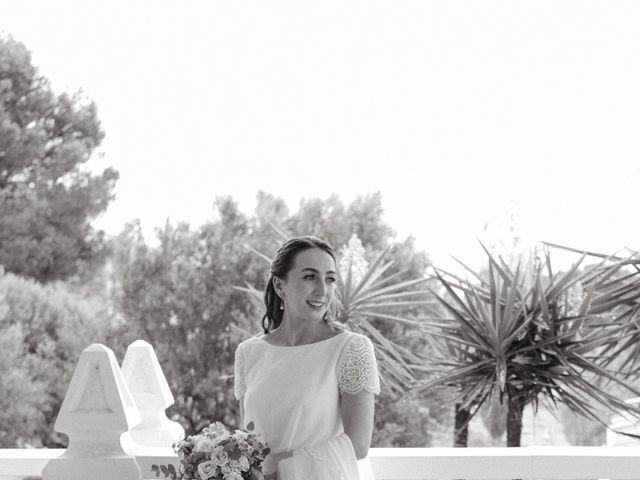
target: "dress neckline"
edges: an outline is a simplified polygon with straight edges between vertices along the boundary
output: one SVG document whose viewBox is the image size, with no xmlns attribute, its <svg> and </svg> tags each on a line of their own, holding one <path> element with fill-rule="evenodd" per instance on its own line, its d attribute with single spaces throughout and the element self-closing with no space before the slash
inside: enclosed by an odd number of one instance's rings
<svg viewBox="0 0 640 480">
<path fill-rule="evenodd" d="M 262 337 L 257 337 L 257 339 L 266 344 L 272 347 L 281 348 L 297 348 L 316 345 L 332 340 L 337 337 L 339 337 L 348 332 L 348 330 L 343 330 L 343 331 L 331 337 L 315 342 L 306 344 L 298 345 L 275 345 L 268 342 Z"/>
</svg>

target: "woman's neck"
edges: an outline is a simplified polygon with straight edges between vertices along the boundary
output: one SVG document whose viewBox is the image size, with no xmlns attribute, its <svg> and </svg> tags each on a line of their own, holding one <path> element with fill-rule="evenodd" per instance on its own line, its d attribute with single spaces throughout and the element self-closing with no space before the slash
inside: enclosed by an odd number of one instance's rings
<svg viewBox="0 0 640 480">
<path fill-rule="evenodd" d="M 317 324 L 311 324 L 301 325 L 284 318 L 277 329 L 271 331 L 269 334 L 272 340 L 276 340 L 280 344 L 292 346 L 297 345 L 302 345 L 315 342 L 322 339 L 335 330 L 323 321 Z"/>
</svg>

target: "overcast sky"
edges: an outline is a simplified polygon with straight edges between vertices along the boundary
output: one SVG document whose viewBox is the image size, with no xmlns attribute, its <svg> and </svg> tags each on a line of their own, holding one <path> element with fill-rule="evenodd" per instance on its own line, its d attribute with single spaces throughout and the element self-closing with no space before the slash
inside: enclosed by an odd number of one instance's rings
<svg viewBox="0 0 640 480">
<path fill-rule="evenodd" d="M 141 218 L 149 241 L 166 217 L 198 224 L 210 217 L 216 195 L 233 195 L 248 214 L 253 210 L 258 189 L 283 197 L 294 210 L 300 199 L 337 193 L 348 203 L 358 194 L 381 191 L 387 220 L 402 238 L 410 235 L 443 266 L 449 266 L 448 252 L 474 265 L 483 257 L 477 242 L 487 221 L 499 238 L 513 215 L 518 232 L 527 240 L 543 240 L 611 253 L 625 246 L 640 249 L 638 182 L 640 175 L 640 2 L 590 1 L 326 1 L 217 1 L 185 2 L 0 0 L 0 29 L 26 44 L 33 54 L 33 62 L 58 91 L 81 89 L 97 103 L 106 138 L 100 149 L 105 156 L 90 165 L 97 170 L 112 165 L 120 172 L 115 201 L 95 225 L 115 235 L 130 218 Z"/>
</svg>

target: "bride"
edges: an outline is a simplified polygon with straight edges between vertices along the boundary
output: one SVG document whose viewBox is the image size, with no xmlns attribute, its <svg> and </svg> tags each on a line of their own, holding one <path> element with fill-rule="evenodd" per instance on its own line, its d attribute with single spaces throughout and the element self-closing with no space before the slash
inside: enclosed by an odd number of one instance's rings
<svg viewBox="0 0 640 480">
<path fill-rule="evenodd" d="M 317 238 L 308 236 L 291 238 L 279 248 L 271 265 L 270 277 L 264 294 L 266 313 L 261 321 L 265 334 L 247 339 L 238 345 L 235 354 L 234 394 L 239 401 L 242 427 L 253 421 L 256 433 L 262 434 L 271 451 L 262 465 L 266 480 L 359 480 L 357 460 L 366 458 L 371 441 L 374 413 L 374 394 L 379 394 L 380 388 L 376 361 L 372 343 L 367 337 L 332 325 L 329 313 L 334 296 L 337 276 L 335 255 L 330 245 Z"/>
</svg>

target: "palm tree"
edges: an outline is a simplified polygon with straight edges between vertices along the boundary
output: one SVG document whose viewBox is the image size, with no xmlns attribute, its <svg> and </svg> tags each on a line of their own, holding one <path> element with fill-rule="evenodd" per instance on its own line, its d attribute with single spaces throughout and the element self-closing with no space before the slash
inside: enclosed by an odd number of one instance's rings
<svg viewBox="0 0 640 480">
<path fill-rule="evenodd" d="M 488 258 L 488 275 L 484 277 L 468 268 L 478 283 L 472 283 L 455 275 L 435 269 L 435 277 L 446 291 L 446 296 L 434 291 L 444 315 L 424 321 L 423 331 L 440 339 L 439 347 L 423 370 L 430 370 L 435 378 L 416 387 L 417 391 L 435 388 L 451 388 L 455 393 L 457 436 L 486 400 L 494 394 L 507 403 L 507 446 L 520 446 L 523 408 L 530 403 L 537 410 L 539 399 L 551 405 L 562 402 L 575 412 L 606 426 L 593 407 L 599 404 L 616 413 L 628 412 L 640 417 L 640 410 L 607 393 L 603 386 L 611 382 L 621 385 L 636 395 L 640 394 L 624 379 L 636 374 L 635 362 L 639 333 L 637 325 L 640 293 L 639 272 L 625 273 L 625 266 L 638 264 L 637 260 L 604 258 L 598 264 L 579 270 L 586 253 L 566 272 L 553 273 L 548 248 L 543 262 L 530 263 L 522 273 L 520 262 L 514 270 L 500 258 L 496 258 L 485 248 Z M 610 369 L 611 361 L 618 355 L 626 355 L 629 360 L 623 363 L 624 371 Z M 465 438 L 457 440 L 461 444 L 466 444 Z"/>
</svg>

